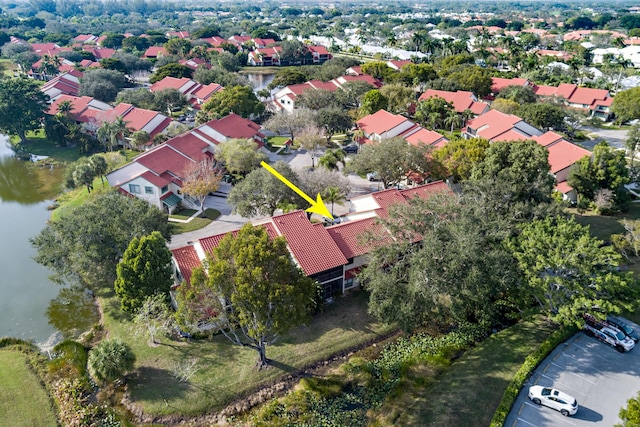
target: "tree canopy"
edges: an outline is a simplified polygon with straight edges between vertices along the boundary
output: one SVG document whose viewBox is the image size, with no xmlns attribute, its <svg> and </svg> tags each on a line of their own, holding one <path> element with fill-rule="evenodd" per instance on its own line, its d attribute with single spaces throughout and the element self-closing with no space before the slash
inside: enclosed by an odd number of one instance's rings
<svg viewBox="0 0 640 427">
<path fill-rule="evenodd" d="M 166 238 L 170 238 L 170 229 L 165 215 L 156 207 L 143 200 L 123 196 L 115 191 L 109 191 L 97 195 L 83 204 L 66 212 L 60 220 L 49 223 L 31 242 L 36 249 L 35 261 L 54 271 L 56 279 L 73 281 L 80 279 L 83 286 L 96 287 L 112 286 L 115 280 L 117 265 L 133 237 L 140 237 L 158 231 Z"/>
<path fill-rule="evenodd" d="M 601 200 L 597 202 L 597 209 L 604 214 L 611 214 L 622 210 L 626 210 L 630 201 L 630 197 L 624 185 L 630 182 L 629 174 L 624 152 L 616 150 L 603 141 L 595 146 L 591 156 L 586 156 L 578 161 L 572 168 L 568 177 L 568 182 L 577 192 L 580 198 L 579 203 L 585 207 L 584 203 L 595 202 L 599 194 L 603 195 L 603 190 L 610 192 L 609 200 Z"/>
<path fill-rule="evenodd" d="M 617 122 L 622 123 L 636 119 L 640 119 L 640 87 L 636 87 L 617 93 L 615 96 L 610 110 L 615 114 Z"/>
<path fill-rule="evenodd" d="M 445 192 L 431 196 L 426 200 L 416 197 L 407 205 L 394 206 L 388 219 L 381 221 L 392 237 L 370 233 L 367 240 L 376 247 L 369 255 L 369 264 L 362 270 L 361 277 L 370 293 L 369 312 L 384 322 L 398 322 L 404 329 L 412 330 L 428 324 L 432 327 L 446 327 L 450 324 L 492 322 L 497 318 L 500 304 L 497 303 L 509 288 L 515 277 L 510 255 L 503 247 L 494 243 L 489 232 L 491 225 L 469 207 L 469 201 L 463 203 L 453 193 Z M 416 238 L 424 241 L 425 245 L 415 245 Z"/>
<path fill-rule="evenodd" d="M 216 156 L 224 165 L 227 171 L 233 174 L 239 174 L 244 176 L 254 170 L 260 167 L 260 163 L 269 159 L 266 155 L 259 151 L 257 143 L 252 139 L 230 139 L 219 144 L 216 148 Z"/>
<path fill-rule="evenodd" d="M 368 144 L 363 147 L 358 155 L 353 157 L 349 163 L 347 169 L 362 175 L 371 172 L 375 172 L 385 188 L 395 186 L 403 180 L 411 173 L 421 174 L 425 178 L 436 171 L 436 176 L 441 176 L 437 164 L 428 155 L 431 151 L 431 147 L 423 144 L 417 145 L 410 145 L 402 138 L 385 139 L 378 143 Z"/>
<path fill-rule="evenodd" d="M 209 285 L 220 298 L 216 301 L 225 301 L 225 306 L 219 306 L 219 318 L 222 322 L 222 333 L 234 343 L 254 349 L 259 353 L 258 367 L 265 367 L 269 362 L 266 356 L 266 345 L 275 342 L 279 336 L 308 319 L 312 309 L 316 290 L 314 282 L 305 276 L 292 260 L 283 237 L 271 239 L 263 227 L 257 227 L 247 224 L 238 233 L 237 238 L 229 233 L 222 240 L 208 261 Z"/>
<path fill-rule="evenodd" d="M 247 118 L 253 115 L 261 115 L 264 111 L 264 105 L 258 99 L 251 88 L 247 86 L 233 86 L 224 88 L 225 90 L 214 93 L 208 101 L 202 106 L 202 110 L 206 112 L 213 118 L 220 118 L 225 116 L 232 112 L 241 116 Z"/>
<path fill-rule="evenodd" d="M 233 206 L 234 212 L 245 217 L 252 217 L 258 215 L 272 216 L 278 208 L 282 206 L 297 206 L 303 201 L 300 197 L 264 168 L 259 168 L 248 174 L 245 178 L 235 185 L 229 193 L 228 199 L 228 203 Z M 288 180 L 297 185 L 298 177 L 286 162 L 280 161 L 272 166 Z"/>
<path fill-rule="evenodd" d="M 154 231 L 149 236 L 133 237 L 116 268 L 115 292 L 120 300 L 122 310 L 133 313 L 139 309 L 148 297 L 157 294 L 163 295 L 167 300 L 173 280 L 171 262 L 171 253 L 167 247 L 165 239 L 158 231 Z"/>
<path fill-rule="evenodd" d="M 48 108 L 47 102 L 48 98 L 40 89 L 38 85 L 34 80 L 21 78 L 5 78 L 0 80 L 0 131 L 10 135 L 17 135 L 23 143 L 26 139 L 26 132 L 40 128 L 41 124 L 40 120 L 44 118 L 45 112 Z"/>
<path fill-rule="evenodd" d="M 103 69 L 91 69 L 86 71 L 81 79 L 79 93 L 80 96 L 90 96 L 105 102 L 110 102 L 115 100 L 118 92 L 126 86 L 125 75 L 119 71 Z"/>
<path fill-rule="evenodd" d="M 490 145 L 488 140 L 481 138 L 472 138 L 470 139 L 459 138 L 451 140 L 444 147 L 434 150 L 433 157 L 443 166 L 447 175 L 441 178 L 452 176 L 455 181 L 463 181 L 470 178 L 473 167 L 484 160 L 487 151 Z"/>
<path fill-rule="evenodd" d="M 612 246 L 604 246 L 601 242 L 590 235 L 589 228 L 560 217 L 535 220 L 521 226 L 521 234 L 510 241 L 509 246 L 518 262 L 518 266 L 524 279 L 523 285 L 527 294 L 532 296 L 547 316 L 561 323 L 583 325 L 582 314 L 596 310 L 603 313 L 617 313 L 634 310 L 640 296 L 640 289 L 632 273 L 619 271 L 618 267 L 621 261 L 621 256 Z"/>
</svg>

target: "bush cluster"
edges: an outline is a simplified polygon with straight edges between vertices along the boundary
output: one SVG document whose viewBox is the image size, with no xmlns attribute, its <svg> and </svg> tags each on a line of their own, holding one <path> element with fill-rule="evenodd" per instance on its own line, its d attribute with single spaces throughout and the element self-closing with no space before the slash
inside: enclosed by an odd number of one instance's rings
<svg viewBox="0 0 640 427">
<path fill-rule="evenodd" d="M 531 374 L 537 367 L 557 345 L 565 341 L 577 332 L 577 327 L 573 326 L 566 326 L 552 333 L 550 337 L 545 340 L 534 353 L 526 357 L 524 362 L 506 389 L 502 399 L 494 415 L 490 425 L 492 427 L 502 427 L 522 387 Z"/>
<path fill-rule="evenodd" d="M 266 404 L 251 417 L 251 425 L 262 426 L 284 426 L 288 425 L 307 426 L 338 426 L 343 425 L 358 426 L 367 424 L 367 410 L 381 406 L 384 402 L 402 383 L 410 374 L 410 369 L 417 365 L 432 365 L 437 368 L 446 367 L 465 350 L 486 337 L 486 328 L 474 325 L 465 325 L 441 337 L 418 334 L 408 338 L 401 338 L 386 347 L 376 359 L 368 360 L 358 357 L 353 357 L 340 368 L 341 372 L 327 378 L 306 378 L 302 380 L 295 391 L 282 398 L 274 400 Z"/>
</svg>

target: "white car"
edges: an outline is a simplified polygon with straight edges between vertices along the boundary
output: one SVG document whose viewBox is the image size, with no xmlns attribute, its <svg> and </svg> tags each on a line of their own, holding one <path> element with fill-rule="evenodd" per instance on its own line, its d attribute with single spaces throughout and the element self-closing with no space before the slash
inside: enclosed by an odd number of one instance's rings
<svg viewBox="0 0 640 427">
<path fill-rule="evenodd" d="M 529 398 L 534 404 L 547 406 L 560 412 L 564 416 L 568 416 L 576 414 L 578 407 L 577 401 L 574 397 L 553 388 L 536 385 L 530 387 L 528 395 Z"/>
</svg>

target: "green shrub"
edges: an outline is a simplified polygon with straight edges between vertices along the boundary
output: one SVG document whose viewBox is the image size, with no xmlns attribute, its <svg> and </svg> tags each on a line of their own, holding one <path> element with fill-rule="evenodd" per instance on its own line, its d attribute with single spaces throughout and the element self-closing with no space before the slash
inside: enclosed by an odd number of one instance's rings
<svg viewBox="0 0 640 427">
<path fill-rule="evenodd" d="M 566 326 L 554 332 L 548 339 L 544 341 L 534 353 L 526 357 L 524 362 L 506 389 L 502 399 L 494 415 L 490 425 L 492 427 L 502 427 L 517 397 L 520 390 L 525 382 L 536 368 L 547 356 L 554 349 L 561 343 L 567 340 L 577 332 L 577 327 L 573 326 Z"/>
</svg>

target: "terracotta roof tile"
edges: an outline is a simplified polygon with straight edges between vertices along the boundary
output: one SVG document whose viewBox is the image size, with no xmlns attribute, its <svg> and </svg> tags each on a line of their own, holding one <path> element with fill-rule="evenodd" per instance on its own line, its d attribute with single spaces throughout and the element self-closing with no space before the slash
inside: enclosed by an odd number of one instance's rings
<svg viewBox="0 0 640 427">
<path fill-rule="evenodd" d="M 179 270 L 181 274 L 185 281 L 189 282 L 191 278 L 192 270 L 202 266 L 201 262 L 193 246 L 189 245 L 175 249 L 171 251 L 176 262 Z"/>
<path fill-rule="evenodd" d="M 585 156 L 590 156 L 591 152 L 583 148 L 564 140 L 563 140 L 547 147 L 549 154 L 549 162 L 551 169 L 551 173 L 555 174 L 569 167 Z"/>
<path fill-rule="evenodd" d="M 327 231 L 347 259 L 366 254 L 382 244 L 391 240 L 391 237 L 386 229 L 378 222 L 377 218 L 367 218 L 360 220 L 347 222 L 339 224 L 326 228 Z M 376 242 L 365 242 L 363 238 L 366 232 L 371 232 L 377 237 L 382 237 L 386 236 L 387 240 L 380 240 Z"/>
<path fill-rule="evenodd" d="M 363 130 L 368 135 L 375 134 L 380 135 L 410 120 L 400 115 L 395 115 L 384 110 L 379 110 L 377 112 L 362 118 L 357 122 L 359 128 Z"/>
<path fill-rule="evenodd" d="M 273 217 L 272 222 L 279 231 L 286 239 L 291 252 L 307 276 L 347 264 L 347 260 L 322 224 L 315 226 L 308 221 L 305 211 L 296 211 Z"/>
</svg>

